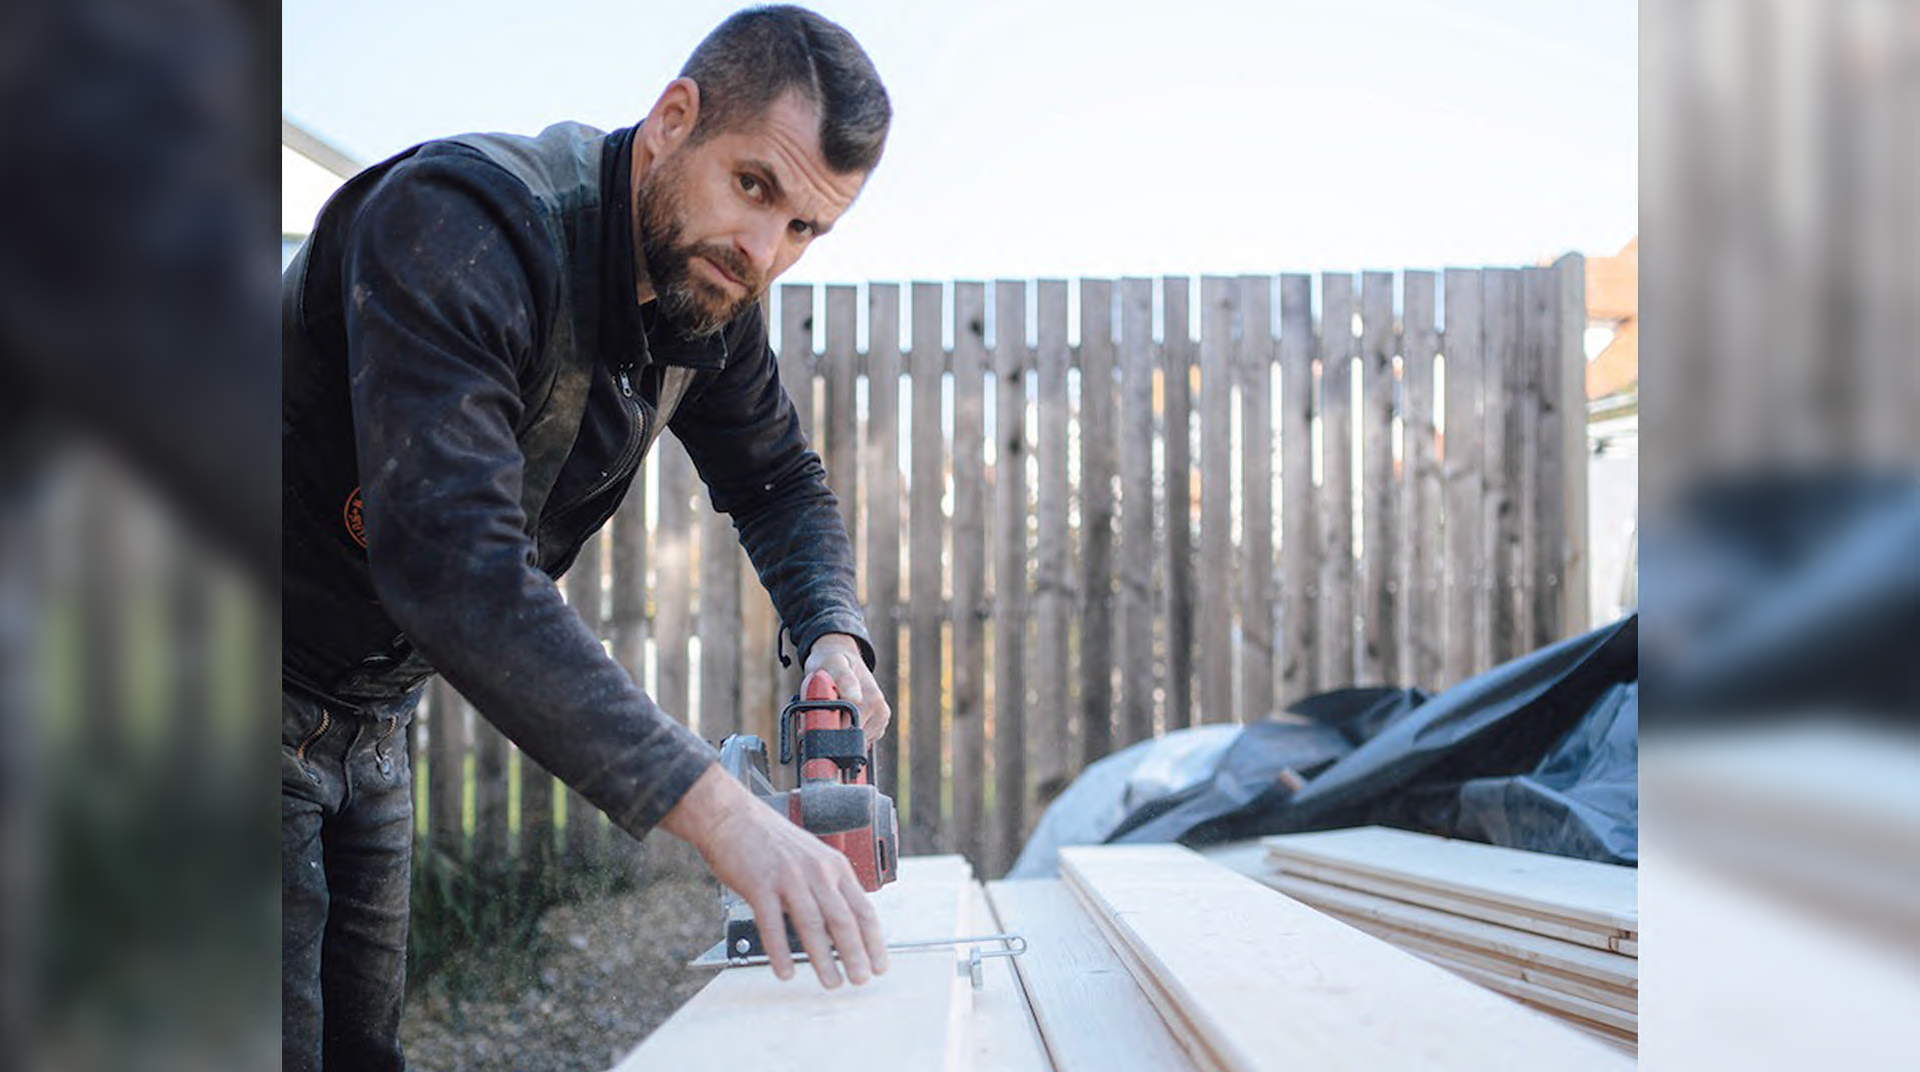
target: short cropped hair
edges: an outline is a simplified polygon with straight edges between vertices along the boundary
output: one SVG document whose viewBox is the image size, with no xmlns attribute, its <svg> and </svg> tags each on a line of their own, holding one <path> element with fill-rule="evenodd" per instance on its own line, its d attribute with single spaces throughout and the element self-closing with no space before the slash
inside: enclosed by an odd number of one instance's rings
<svg viewBox="0 0 1920 1072">
<path fill-rule="evenodd" d="M 848 31 L 814 12 L 796 6 L 780 5 L 745 9 L 728 18 L 699 44 L 680 73 L 699 85 L 700 111 L 693 138 L 697 142 L 757 121 L 786 91 L 797 91 L 821 110 L 820 140 L 826 165 L 838 174 L 870 172 L 882 155 L 891 118 L 890 99 L 869 57 Z"/>
</svg>

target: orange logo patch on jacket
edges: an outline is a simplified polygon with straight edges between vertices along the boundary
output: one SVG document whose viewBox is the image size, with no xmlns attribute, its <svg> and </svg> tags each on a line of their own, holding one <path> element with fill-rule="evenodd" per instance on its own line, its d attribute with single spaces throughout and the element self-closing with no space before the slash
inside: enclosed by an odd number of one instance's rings
<svg viewBox="0 0 1920 1072">
<path fill-rule="evenodd" d="M 364 506 L 360 487 L 356 486 L 348 496 L 343 509 L 343 518 L 347 532 L 351 539 L 363 549 L 367 547 L 364 525 Z"/>
</svg>

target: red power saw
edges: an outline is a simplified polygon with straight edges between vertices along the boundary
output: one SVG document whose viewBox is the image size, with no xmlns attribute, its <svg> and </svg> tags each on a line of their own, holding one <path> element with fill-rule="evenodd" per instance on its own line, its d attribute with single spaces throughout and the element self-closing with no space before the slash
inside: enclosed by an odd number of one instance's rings
<svg viewBox="0 0 1920 1072">
<path fill-rule="evenodd" d="M 860 725 L 858 707 L 840 698 L 828 672 L 816 670 L 781 714 L 779 750 L 781 766 L 796 769 L 795 788 L 776 792 L 771 782 L 767 744 L 755 734 L 733 734 L 721 743 L 719 763 L 763 801 L 846 856 L 865 891 L 873 892 L 897 878 L 898 826 L 894 802 L 872 785 L 873 756 Z M 722 903 L 726 918 L 724 940 L 694 963 L 736 962 L 765 955 L 760 929 L 744 899 L 722 887 Z M 798 941 L 788 929 L 789 949 L 800 950 Z"/>
</svg>

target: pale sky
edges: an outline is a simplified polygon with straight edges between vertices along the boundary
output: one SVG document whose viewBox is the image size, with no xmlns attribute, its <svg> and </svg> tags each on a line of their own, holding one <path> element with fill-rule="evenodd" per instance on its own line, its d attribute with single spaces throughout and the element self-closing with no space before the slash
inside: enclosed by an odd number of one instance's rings
<svg viewBox="0 0 1920 1072">
<path fill-rule="evenodd" d="M 1637 17 L 1635 0 L 1009 0 L 952 3 L 852 0 L 811 4 L 859 37 L 889 88 L 896 114 L 886 156 L 852 211 L 782 279 L 793 282 L 1194 274 L 1533 263 L 1569 251 L 1610 255 L 1637 232 Z M 283 5 L 282 108 L 289 117 L 366 163 L 431 137 L 479 129 L 532 133 L 560 119 L 612 129 L 640 119 L 701 37 L 740 4 L 703 2 L 637 4 L 610 0 L 287 0 Z"/>
</svg>

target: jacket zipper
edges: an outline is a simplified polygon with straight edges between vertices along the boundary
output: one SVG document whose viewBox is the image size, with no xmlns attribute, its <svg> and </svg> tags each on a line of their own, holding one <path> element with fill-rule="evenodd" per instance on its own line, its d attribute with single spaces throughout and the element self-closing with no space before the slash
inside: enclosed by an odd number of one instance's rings
<svg viewBox="0 0 1920 1072">
<path fill-rule="evenodd" d="M 647 419 L 644 408 L 635 396 L 630 377 L 631 363 L 627 363 L 617 370 L 617 380 L 630 420 L 628 437 L 614 463 L 608 468 L 606 478 L 578 498 L 557 510 L 549 512 L 537 530 L 542 536 L 553 526 L 580 507 L 596 498 L 622 480 L 627 470 L 635 464 L 645 439 L 645 426 Z"/>
<path fill-rule="evenodd" d="M 296 758 L 303 766 L 307 765 L 306 750 L 327 732 L 331 721 L 329 713 L 323 708 L 320 713 L 321 717 L 317 726 L 298 746 L 296 750 Z"/>
</svg>

